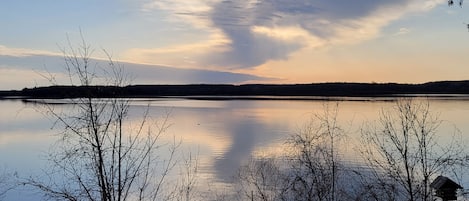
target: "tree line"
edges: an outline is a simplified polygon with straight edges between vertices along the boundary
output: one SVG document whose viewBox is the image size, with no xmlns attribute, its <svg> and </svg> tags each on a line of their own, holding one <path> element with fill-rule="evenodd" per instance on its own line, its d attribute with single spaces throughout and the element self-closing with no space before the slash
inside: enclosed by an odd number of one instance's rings
<svg viewBox="0 0 469 201">
<path fill-rule="evenodd" d="M 59 85 L 44 87 L 25 88 L 22 90 L 0 91 L 0 97 L 47 98 L 75 98 L 92 97 L 96 98 L 145 97 L 178 96 L 340 96 L 361 97 L 365 96 L 369 97 L 390 96 L 423 95 L 436 94 L 469 94 L 469 81 L 440 81 L 420 84 L 375 83 L 327 83 L 305 84 L 250 84 L 240 85 L 218 84 L 220 85 L 208 84 L 172 85 L 133 85 L 123 86 L 101 85 Z"/>
</svg>

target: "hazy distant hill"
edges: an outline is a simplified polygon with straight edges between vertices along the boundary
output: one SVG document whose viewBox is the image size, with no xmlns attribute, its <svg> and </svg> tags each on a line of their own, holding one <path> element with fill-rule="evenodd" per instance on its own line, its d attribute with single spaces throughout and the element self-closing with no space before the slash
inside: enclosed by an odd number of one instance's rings
<svg viewBox="0 0 469 201">
<path fill-rule="evenodd" d="M 368 96 L 388 96 L 418 94 L 469 94 L 469 81 L 440 81 L 420 84 L 375 83 L 327 83 L 305 84 L 262 84 L 228 85 L 198 84 L 190 85 L 132 85 L 124 87 L 102 86 L 56 86 L 28 88 L 18 91 L 0 91 L 0 97 L 6 98 L 14 96 L 24 98 L 65 98 L 88 97 L 150 97 L 173 96 L 349 96 L 353 97 Z"/>
</svg>

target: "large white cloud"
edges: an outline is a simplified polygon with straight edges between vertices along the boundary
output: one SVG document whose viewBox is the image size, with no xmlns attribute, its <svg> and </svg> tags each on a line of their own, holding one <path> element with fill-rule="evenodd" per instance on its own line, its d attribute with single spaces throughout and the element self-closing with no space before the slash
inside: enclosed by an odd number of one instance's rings
<svg viewBox="0 0 469 201">
<path fill-rule="evenodd" d="M 344 0 L 329 1 L 325 0 L 200 0 L 193 1 L 179 0 L 163 1 L 160 0 L 145 4 L 144 11 L 150 12 L 154 9 L 159 9 L 171 13 L 171 19 L 205 31 L 209 34 L 209 39 L 200 43 L 209 44 L 213 41 L 218 41 L 210 47 L 196 50 L 197 54 L 192 51 L 180 51 L 180 55 L 193 56 L 199 66 L 206 66 L 216 68 L 222 67 L 230 69 L 255 67 L 270 60 L 276 60 L 287 59 L 290 54 L 303 48 L 312 48 L 331 45 L 356 43 L 373 38 L 379 35 L 381 28 L 409 13 L 427 11 L 443 1 L 433 0 L 358 0 L 354 1 Z M 155 54 L 160 51 L 153 50 Z"/>
</svg>

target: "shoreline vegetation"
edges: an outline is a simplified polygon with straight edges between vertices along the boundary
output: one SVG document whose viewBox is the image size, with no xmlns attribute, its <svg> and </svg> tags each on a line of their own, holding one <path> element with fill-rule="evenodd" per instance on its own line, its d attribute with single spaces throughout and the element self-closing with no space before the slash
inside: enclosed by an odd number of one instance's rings
<svg viewBox="0 0 469 201">
<path fill-rule="evenodd" d="M 0 91 L 0 99 L 59 99 L 88 97 L 93 98 L 155 98 L 176 97 L 192 99 L 215 100 L 233 100 L 231 99 L 262 100 L 280 99 L 289 100 L 317 100 L 334 99 L 341 100 L 337 97 L 374 97 L 378 98 L 383 97 L 457 97 L 469 95 L 469 80 L 464 81 L 445 81 L 429 82 L 421 84 L 375 83 L 343 83 L 339 82 L 333 83 L 291 84 L 247 84 L 241 85 L 219 84 L 198 84 L 176 85 L 130 85 L 122 87 L 98 85 L 92 86 L 72 86 L 60 85 L 43 87 L 25 88 L 21 90 L 8 90 Z"/>
</svg>

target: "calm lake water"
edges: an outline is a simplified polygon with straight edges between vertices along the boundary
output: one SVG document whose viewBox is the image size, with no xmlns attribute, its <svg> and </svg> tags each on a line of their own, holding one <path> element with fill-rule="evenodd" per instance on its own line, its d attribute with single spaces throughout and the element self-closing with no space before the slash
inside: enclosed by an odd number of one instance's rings
<svg viewBox="0 0 469 201">
<path fill-rule="evenodd" d="M 335 104 L 337 101 L 313 100 L 225 100 L 221 101 L 199 100 L 192 100 L 176 98 L 166 98 L 164 99 L 136 99 L 132 101 L 130 121 L 137 121 L 148 105 L 152 116 L 156 118 L 161 117 L 168 113 L 171 126 L 162 139 L 164 141 L 181 140 L 182 144 L 180 150 L 186 154 L 190 153 L 198 155 L 199 164 L 198 183 L 201 188 L 207 188 L 207 184 L 213 188 L 229 183 L 240 166 L 253 157 L 282 154 L 285 139 L 299 130 L 308 122 L 313 114 L 322 112 L 324 104 Z M 22 175 L 34 175 L 47 168 L 46 154 L 51 146 L 58 138 L 59 130 L 53 129 L 53 120 L 46 116 L 37 105 L 16 100 L 5 100 L 0 102 L 0 160 L 0 174 L 3 170 L 10 171 L 15 171 Z M 359 130 L 363 123 L 376 120 L 381 110 L 392 107 L 395 103 L 393 98 L 362 98 L 358 99 L 340 98 L 338 121 L 347 133 L 346 143 L 342 143 L 339 151 L 344 159 L 352 162 L 358 161 L 359 157 L 356 153 L 360 135 Z M 429 98 L 432 112 L 436 113 L 444 123 L 440 126 L 439 133 L 443 136 L 451 136 L 456 127 L 462 132 L 465 140 L 469 139 L 469 97 L 464 96 L 449 98 Z M 27 192 L 13 191 L 7 195 L 6 200 L 33 200 L 39 196 Z"/>
</svg>

